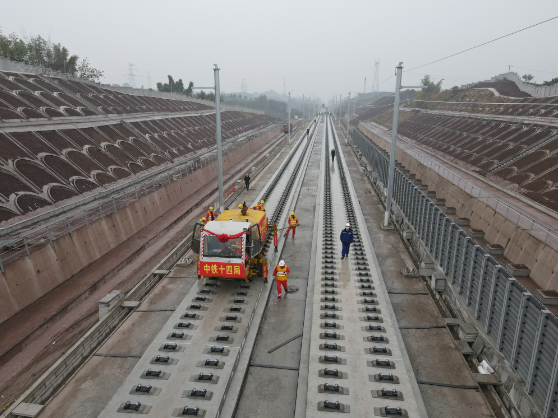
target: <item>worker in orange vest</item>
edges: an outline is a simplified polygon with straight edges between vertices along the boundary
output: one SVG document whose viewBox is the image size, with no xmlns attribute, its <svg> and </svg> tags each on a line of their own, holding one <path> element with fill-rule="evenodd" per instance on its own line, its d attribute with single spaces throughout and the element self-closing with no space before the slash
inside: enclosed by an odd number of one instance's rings
<svg viewBox="0 0 560 418">
<path fill-rule="evenodd" d="M 296 238 L 295 237 L 296 228 L 299 224 L 298 218 L 296 217 L 294 212 L 290 212 L 292 213 L 288 219 L 288 223 L 289 227 L 286 231 L 284 235 L 285 236 L 287 236 L 290 230 L 292 230 L 292 238 Z"/>
<path fill-rule="evenodd" d="M 209 210 L 207 211 L 206 218 L 207 221 L 212 221 L 216 219 L 217 218 L 217 214 L 213 211 L 213 207 L 209 207 Z"/>
<path fill-rule="evenodd" d="M 203 227 L 206 225 L 206 218 L 202 217 L 200 222 Z"/>
<path fill-rule="evenodd" d="M 265 211 L 265 207 L 264 202 L 265 204 L 264 200 L 261 200 L 259 205 L 258 207 L 260 211 Z"/>
<path fill-rule="evenodd" d="M 284 260 L 281 260 L 275 269 L 273 273 L 273 277 L 276 276 L 277 289 L 278 293 L 278 298 L 282 297 L 282 287 L 284 287 L 287 295 L 287 277 L 290 272 L 289 267 L 285 264 Z"/>
<path fill-rule="evenodd" d="M 259 210 L 259 208 L 258 204 L 255 204 L 253 208 L 255 210 Z"/>
</svg>

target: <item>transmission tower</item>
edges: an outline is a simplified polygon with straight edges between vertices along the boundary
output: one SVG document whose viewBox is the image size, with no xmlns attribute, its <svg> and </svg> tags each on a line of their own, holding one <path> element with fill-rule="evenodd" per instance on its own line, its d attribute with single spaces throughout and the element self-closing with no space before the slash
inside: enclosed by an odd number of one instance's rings
<svg viewBox="0 0 560 418">
<path fill-rule="evenodd" d="M 247 92 L 247 85 L 244 80 L 245 79 L 242 79 L 241 86 L 241 92 L 246 94 Z"/>
<path fill-rule="evenodd" d="M 379 92 L 379 67 L 380 59 L 377 59 L 375 63 L 375 67 L 374 78 L 372 88 L 372 92 Z"/>
<path fill-rule="evenodd" d="M 136 88 L 135 75 L 135 68 L 134 70 L 135 65 L 129 63 L 129 70 L 128 77 L 129 83 L 131 87 Z"/>
<path fill-rule="evenodd" d="M 151 73 L 149 72 L 147 72 L 147 87 L 149 90 L 152 86 L 151 81 Z"/>
</svg>

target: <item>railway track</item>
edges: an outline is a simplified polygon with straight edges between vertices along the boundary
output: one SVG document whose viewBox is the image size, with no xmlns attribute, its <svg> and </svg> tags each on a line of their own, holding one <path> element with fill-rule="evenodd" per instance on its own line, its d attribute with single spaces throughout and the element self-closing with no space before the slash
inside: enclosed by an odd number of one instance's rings
<svg viewBox="0 0 560 418">
<path fill-rule="evenodd" d="M 309 139 L 302 128 L 300 137 L 255 200 L 265 200 L 270 222 L 283 225 L 298 200 L 315 141 L 322 141 L 324 145 L 315 147 L 316 153 L 321 149 L 319 185 L 309 274 L 305 318 L 301 318 L 304 334 L 299 367 L 295 369 L 299 376 L 295 417 L 322 417 L 334 412 L 359 417 L 384 416 L 426 417 L 425 411 L 369 236 L 332 122 L 328 116 L 322 115 L 310 124 Z M 134 357 L 135 362 L 113 392 L 103 398 L 103 410 L 87 417 L 116 418 L 126 413 L 162 417 L 180 416 L 233 417 L 242 394 L 253 350 L 274 283 L 257 278 L 252 283 L 207 279 L 196 282 L 176 308 L 160 310 L 171 312 L 169 319 L 159 325 L 155 336 L 140 355 L 100 354 L 96 356 Z M 349 258 L 341 261 L 338 234 L 346 222 L 351 224 L 355 237 Z M 270 244 L 270 233 L 265 244 L 266 256 L 271 267 L 282 257 L 285 240 L 280 235 L 279 252 L 275 253 Z M 336 161 L 331 163 L 329 150 L 335 147 Z"/>
<path fill-rule="evenodd" d="M 261 301 L 267 297 L 271 284 L 266 284 L 260 279 L 247 283 L 236 281 L 222 281 L 209 279 L 196 283 L 174 312 L 98 417 L 119 417 L 124 413 L 147 414 L 154 416 L 220 416 L 226 397 L 230 396 L 231 382 L 237 369 L 243 361 L 241 357 L 243 351 L 252 349 L 246 343 L 251 327 L 258 327 L 256 312 Z M 280 221 L 287 216 L 286 207 L 297 188 L 298 178 L 305 163 L 316 124 L 312 124 L 311 140 L 304 133 L 266 187 L 261 199 L 265 200 L 271 223 Z M 271 262 L 275 255 L 272 250 L 267 256 Z"/>
<path fill-rule="evenodd" d="M 411 368 L 377 261 L 353 185 L 347 179 L 347 169 L 332 122 L 327 117 L 324 141 L 322 207 L 318 230 L 314 277 L 310 277 L 314 289 L 311 312 L 311 319 L 307 379 L 307 397 L 304 410 L 296 411 L 296 416 L 316 417 L 325 416 L 332 412 L 347 414 L 354 417 L 389 416 L 421 417 L 426 415 L 414 375 Z M 341 246 L 338 236 L 347 221 L 355 234 L 348 259 L 340 260 Z M 336 152 L 336 164 L 331 164 L 330 151 L 333 147 Z"/>
</svg>

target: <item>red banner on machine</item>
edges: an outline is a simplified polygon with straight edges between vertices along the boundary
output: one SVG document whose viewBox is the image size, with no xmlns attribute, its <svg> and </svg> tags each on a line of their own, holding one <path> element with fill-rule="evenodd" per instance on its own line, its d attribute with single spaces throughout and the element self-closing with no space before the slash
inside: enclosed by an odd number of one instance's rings
<svg viewBox="0 0 560 418">
<path fill-rule="evenodd" d="M 245 278 L 245 267 L 243 263 L 231 263 L 213 262 L 209 262 L 201 261 L 199 267 L 200 275 L 208 277 L 240 278 Z"/>
</svg>

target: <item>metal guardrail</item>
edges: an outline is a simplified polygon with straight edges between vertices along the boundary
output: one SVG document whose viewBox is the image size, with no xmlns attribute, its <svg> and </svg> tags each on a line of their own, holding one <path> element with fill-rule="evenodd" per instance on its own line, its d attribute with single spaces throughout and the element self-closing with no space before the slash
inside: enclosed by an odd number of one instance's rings
<svg viewBox="0 0 560 418">
<path fill-rule="evenodd" d="M 73 235 L 73 231 L 83 226 L 89 228 L 89 224 L 98 219 L 102 219 L 135 201 L 138 202 L 140 197 L 147 196 L 168 185 L 183 178 L 196 170 L 204 167 L 216 159 L 216 154 L 212 150 L 200 154 L 181 162 L 170 168 L 165 174 L 157 175 L 143 182 L 140 186 L 136 185 L 122 191 L 118 191 L 108 198 L 92 205 L 83 210 L 74 213 L 26 234 L 14 237 L 5 238 L 0 244 L 0 249 L 4 251 L 0 255 L 0 271 L 4 273 L 4 266 L 25 254 L 29 258 L 34 247 L 42 245 L 47 242 L 54 247 L 53 241 L 67 234 Z M 233 143 L 229 141 L 224 144 L 224 155 L 244 145 L 250 139 L 242 139 Z M 275 128 L 273 126 L 257 132 L 261 134 Z M 147 173 L 147 177 L 154 174 Z"/>
<path fill-rule="evenodd" d="M 525 389 L 542 409 L 544 417 L 557 417 L 558 357 L 558 319 L 549 311 L 496 261 L 441 210 L 402 172 L 396 168 L 395 177 L 394 204 L 398 205 L 404 216 L 446 276 L 448 281 L 456 287 L 466 305 L 470 306 L 495 348 L 502 352 L 525 385 Z M 386 188 L 390 161 L 384 152 L 358 131 L 354 130 L 353 141 L 367 163 L 377 174 Z"/>
<path fill-rule="evenodd" d="M 552 248 L 558 250 L 558 232 L 543 225 L 528 215 L 521 212 L 497 198 L 450 170 L 444 167 L 411 146 L 397 142 L 398 148 L 405 152 L 425 166 L 429 168 L 474 198 L 485 203 L 486 207 L 490 206 L 496 212 L 503 216 L 508 220 L 515 224 L 517 228 L 521 228 L 527 231 L 528 233 Z M 376 132 L 372 126 L 361 122 L 360 125 L 373 132 L 380 137 L 390 142 L 381 131 Z"/>
</svg>

